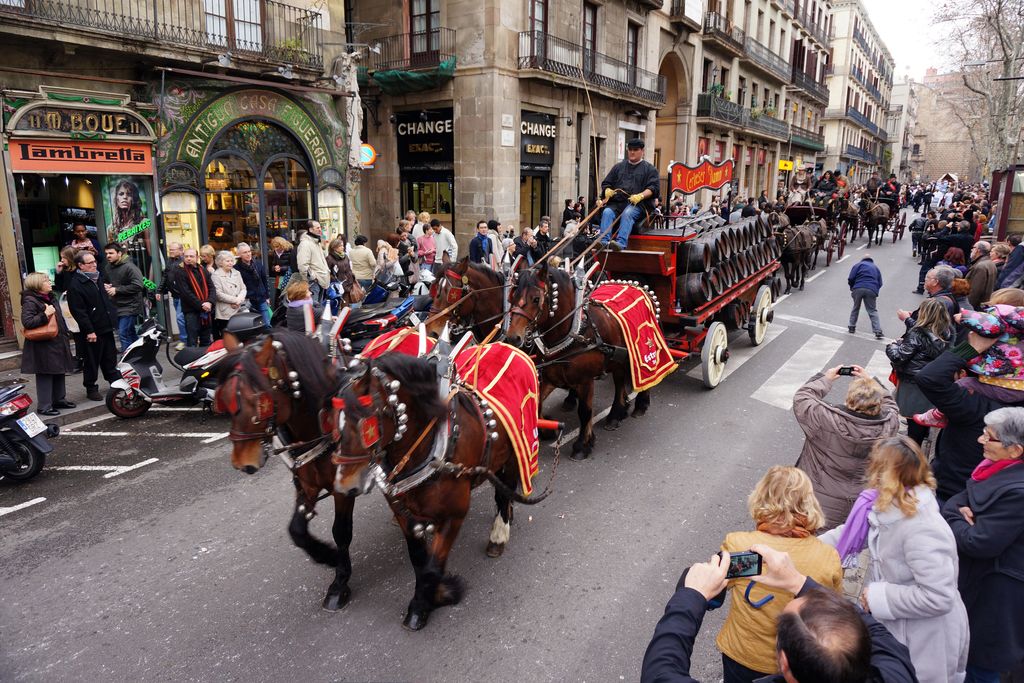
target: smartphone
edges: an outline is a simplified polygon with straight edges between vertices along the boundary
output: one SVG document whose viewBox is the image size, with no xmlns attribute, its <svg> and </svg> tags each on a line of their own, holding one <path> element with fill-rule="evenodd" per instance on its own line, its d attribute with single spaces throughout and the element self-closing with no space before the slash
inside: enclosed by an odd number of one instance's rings
<svg viewBox="0 0 1024 683">
<path fill-rule="evenodd" d="M 854 366 L 841 366 L 838 371 L 838 375 L 843 376 L 852 376 L 854 373 Z"/>
<path fill-rule="evenodd" d="M 726 576 L 727 579 L 746 577 L 752 577 L 760 575 L 763 569 L 763 559 L 761 555 L 752 551 L 731 553 L 729 567 Z"/>
</svg>

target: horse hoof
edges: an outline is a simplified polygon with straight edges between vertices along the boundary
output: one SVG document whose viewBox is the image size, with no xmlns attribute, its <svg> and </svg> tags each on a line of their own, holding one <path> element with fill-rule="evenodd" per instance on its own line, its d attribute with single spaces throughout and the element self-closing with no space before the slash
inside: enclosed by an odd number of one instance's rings
<svg viewBox="0 0 1024 683">
<path fill-rule="evenodd" d="M 604 428 L 607 431 L 615 431 L 619 429 L 622 423 L 619 420 L 610 418 L 605 421 Z"/>
<path fill-rule="evenodd" d="M 436 589 L 433 603 L 435 607 L 459 604 L 465 591 L 465 585 L 462 579 L 456 575 L 448 574 L 443 577 L 438 584 Z"/>
<path fill-rule="evenodd" d="M 641 408 L 638 406 L 633 410 L 632 415 L 633 418 L 640 418 L 644 416 L 647 412 L 647 408 Z"/>
<path fill-rule="evenodd" d="M 406 614 L 402 624 L 404 628 L 410 631 L 418 631 L 424 628 L 428 622 L 430 613 L 428 610 L 414 611 L 409 610 Z"/>
<path fill-rule="evenodd" d="M 589 450 L 576 450 L 574 449 L 570 455 L 570 459 L 577 461 L 582 461 L 587 459 L 590 454 Z"/>
<path fill-rule="evenodd" d="M 500 544 L 493 542 L 488 542 L 486 549 L 486 555 L 491 558 L 496 558 L 501 557 L 503 553 L 505 548 L 505 544 Z"/>
<path fill-rule="evenodd" d="M 577 399 L 571 396 L 567 396 L 563 401 L 560 408 L 564 411 L 570 411 L 575 410 L 577 406 Z"/>
<path fill-rule="evenodd" d="M 347 585 L 339 591 L 333 588 L 329 590 L 322 603 L 322 610 L 333 612 L 340 610 L 346 606 L 350 600 L 351 594 L 351 590 Z"/>
</svg>

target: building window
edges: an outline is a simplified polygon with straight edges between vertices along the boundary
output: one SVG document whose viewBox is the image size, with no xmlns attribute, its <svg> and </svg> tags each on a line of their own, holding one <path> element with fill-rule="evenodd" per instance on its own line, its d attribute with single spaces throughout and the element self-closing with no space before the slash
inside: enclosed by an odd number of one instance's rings
<svg viewBox="0 0 1024 683">
<path fill-rule="evenodd" d="M 210 44 L 250 52 L 262 52 L 262 36 L 261 5 L 259 0 L 204 0 L 204 9 L 207 39 Z"/>
<path fill-rule="evenodd" d="M 598 9 L 597 5 L 585 1 L 583 8 L 583 32 L 584 66 L 585 70 L 593 73 L 595 61 L 595 55 L 597 43 L 597 19 Z"/>
<path fill-rule="evenodd" d="M 630 22 L 627 28 L 626 61 L 628 69 L 628 81 L 631 85 L 636 83 L 637 78 L 637 70 L 639 59 L 640 25 Z"/>
<path fill-rule="evenodd" d="M 439 2 L 435 0 L 412 0 L 410 16 L 411 50 L 415 54 L 431 53 L 439 51 L 440 27 L 440 15 Z"/>
<path fill-rule="evenodd" d="M 541 34 L 546 33 L 547 15 L 547 0 L 529 0 L 530 6 L 530 30 Z"/>
</svg>

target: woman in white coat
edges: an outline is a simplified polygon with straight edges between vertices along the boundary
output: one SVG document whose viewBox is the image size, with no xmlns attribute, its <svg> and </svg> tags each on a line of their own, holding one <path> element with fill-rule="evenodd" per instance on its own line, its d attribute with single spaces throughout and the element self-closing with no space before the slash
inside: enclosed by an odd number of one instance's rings
<svg viewBox="0 0 1024 683">
<path fill-rule="evenodd" d="M 229 319 L 239 310 L 242 304 L 246 301 L 247 291 L 240 272 L 234 269 L 236 258 L 230 251 L 220 251 L 216 256 L 214 261 L 216 268 L 211 277 L 214 287 L 216 299 L 213 326 L 213 339 L 220 339 Z"/>
<path fill-rule="evenodd" d="M 873 448 L 868 465 L 868 488 L 858 498 L 845 524 L 822 536 L 821 540 L 835 545 L 846 566 L 851 566 L 865 546 L 869 549 L 870 563 L 860 604 L 907 647 L 921 683 L 959 682 L 964 680 L 969 641 L 969 629 L 966 611 L 957 588 L 958 562 L 956 544 L 950 528 L 941 515 L 934 493 L 936 484 L 925 457 L 917 444 L 904 435 L 881 439 Z"/>
</svg>

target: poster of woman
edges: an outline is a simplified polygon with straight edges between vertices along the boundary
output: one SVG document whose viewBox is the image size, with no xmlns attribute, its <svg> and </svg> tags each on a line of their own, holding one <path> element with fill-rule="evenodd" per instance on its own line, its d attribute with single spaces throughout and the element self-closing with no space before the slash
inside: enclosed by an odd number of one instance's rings
<svg viewBox="0 0 1024 683">
<path fill-rule="evenodd" d="M 149 234 L 152 223 L 147 200 L 146 179 L 127 177 L 117 177 L 107 176 L 103 193 L 106 198 L 104 205 L 104 212 L 107 226 L 106 242 L 119 242 L 128 246 L 128 252 L 146 277 L 151 277 L 149 270 L 151 264 Z"/>
</svg>

